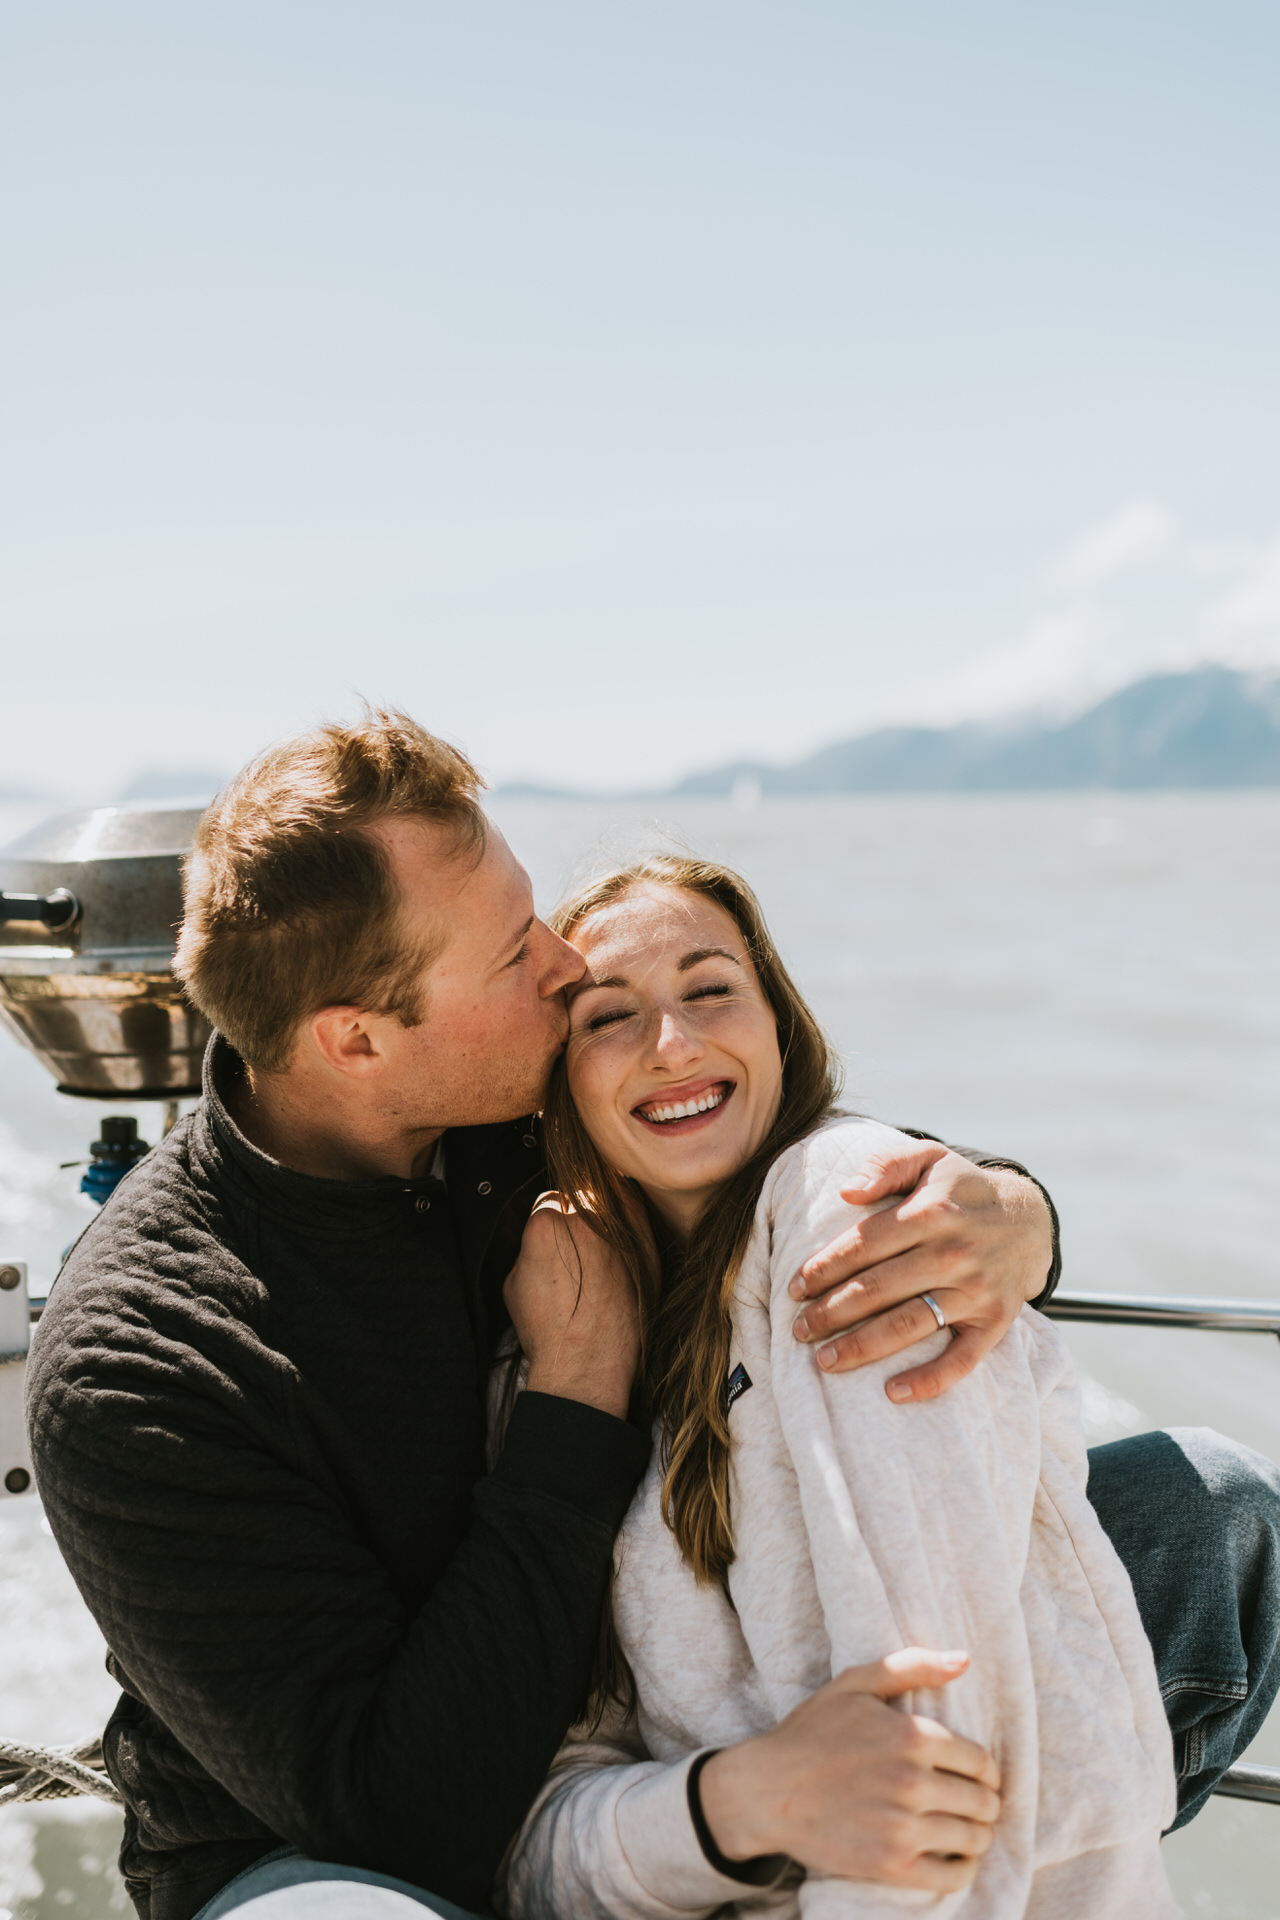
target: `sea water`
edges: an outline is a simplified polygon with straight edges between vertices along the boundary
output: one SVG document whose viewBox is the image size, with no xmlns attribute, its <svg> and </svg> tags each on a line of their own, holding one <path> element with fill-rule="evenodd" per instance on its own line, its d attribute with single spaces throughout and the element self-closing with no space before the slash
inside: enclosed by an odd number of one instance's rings
<svg viewBox="0 0 1280 1920">
<path fill-rule="evenodd" d="M 785 958 L 846 1059 L 848 1105 L 1022 1160 L 1049 1186 L 1062 1213 L 1067 1287 L 1280 1298 L 1276 1211 L 1280 1156 L 1280 792 L 1214 794 L 871 797 L 630 806 L 495 800 L 492 810 L 531 874 L 542 907 L 592 865 L 656 845 L 681 845 L 732 862 L 757 888 Z M 1065 1330 L 1085 1375 L 1086 1414 L 1095 1440 L 1168 1424 L 1211 1425 L 1280 1461 L 1280 1343 L 1268 1336 L 1073 1327 Z M 112 1701 L 99 1639 L 68 1580 L 34 1498 L 0 1502 L 0 1734 L 55 1742 L 98 1729 Z M 81 1159 L 104 1107 L 60 1097 L 32 1057 L 0 1035 L 0 1259 L 28 1259 L 39 1291 L 92 1208 L 75 1193 Z M 123 1896 L 110 1869 L 117 1819 L 86 1804 L 58 1803 L 41 1810 L 0 1808 L 0 1905 L 20 1920 L 119 1912 Z M 1280 1809 L 1218 1799 L 1165 1849 L 1183 1913 L 1221 1920 L 1280 1920 Z M 1280 1712 L 1256 1740 L 1251 1757 L 1280 1766 Z M 116 1103 L 153 1139 L 159 1109 Z M 27 822 L 0 816 L 4 838 Z"/>
</svg>

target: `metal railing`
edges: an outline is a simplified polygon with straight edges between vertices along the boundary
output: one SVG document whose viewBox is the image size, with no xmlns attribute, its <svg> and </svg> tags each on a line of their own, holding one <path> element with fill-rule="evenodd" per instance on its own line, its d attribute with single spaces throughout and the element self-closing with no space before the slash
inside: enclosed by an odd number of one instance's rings
<svg viewBox="0 0 1280 1920">
<path fill-rule="evenodd" d="M 1280 1768 L 1240 1763 L 1227 1771 L 1214 1789 L 1214 1795 L 1276 1804 L 1280 1804 Z"/>
<path fill-rule="evenodd" d="M 1201 1330 L 1280 1334 L 1280 1301 L 1060 1291 L 1048 1302 L 1044 1310 L 1048 1317 L 1064 1321 L 1130 1325 L 1176 1327 Z"/>
</svg>

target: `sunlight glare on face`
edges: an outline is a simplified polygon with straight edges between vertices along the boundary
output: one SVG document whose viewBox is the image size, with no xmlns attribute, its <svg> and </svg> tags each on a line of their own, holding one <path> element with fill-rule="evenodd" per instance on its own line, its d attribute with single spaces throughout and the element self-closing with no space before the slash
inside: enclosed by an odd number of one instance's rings
<svg viewBox="0 0 1280 1920">
<path fill-rule="evenodd" d="M 761 989 L 742 934 L 728 912 L 704 895 L 646 882 L 582 921 L 569 937 L 587 962 L 588 974 L 571 992 L 571 1026 L 567 1057 L 569 1088 L 594 1144 L 619 1172 L 636 1180 L 676 1231 L 687 1232 L 716 1188 L 756 1151 L 771 1127 L 781 1097 L 781 1068 L 774 1016 Z"/>
</svg>

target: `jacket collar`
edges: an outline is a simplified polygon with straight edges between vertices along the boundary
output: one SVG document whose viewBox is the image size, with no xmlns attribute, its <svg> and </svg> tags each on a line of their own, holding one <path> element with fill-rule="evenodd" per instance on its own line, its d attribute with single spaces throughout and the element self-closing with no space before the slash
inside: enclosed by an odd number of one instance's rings
<svg viewBox="0 0 1280 1920">
<path fill-rule="evenodd" d="M 239 1056 L 221 1034 L 214 1031 L 203 1062 L 203 1098 L 191 1117 L 193 1153 L 209 1173 L 216 1171 L 248 1197 L 296 1216 L 336 1227 L 366 1228 L 393 1203 L 403 1204 L 404 1196 L 439 1193 L 441 1184 L 428 1174 L 409 1178 L 393 1175 L 343 1180 L 304 1174 L 279 1162 L 250 1142 L 229 1111 L 228 1096 L 245 1069 Z M 540 1125 L 534 1117 L 489 1126 L 455 1129 L 444 1135 L 447 1180 L 454 1212 L 460 1225 L 477 1211 L 487 1225 L 475 1222 L 485 1240 L 494 1220 L 512 1194 L 542 1170 Z"/>
</svg>

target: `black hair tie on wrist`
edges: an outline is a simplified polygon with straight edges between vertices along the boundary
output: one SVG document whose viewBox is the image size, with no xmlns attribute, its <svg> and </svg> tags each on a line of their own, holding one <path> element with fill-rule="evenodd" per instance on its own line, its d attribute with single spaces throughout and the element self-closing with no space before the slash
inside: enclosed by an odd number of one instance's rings
<svg viewBox="0 0 1280 1920">
<path fill-rule="evenodd" d="M 742 1861 L 731 1860 L 721 1852 L 712 1835 L 702 1806 L 700 1780 L 703 1768 L 722 1749 L 711 1749 L 698 1754 L 693 1761 L 687 1776 L 687 1799 L 691 1819 L 698 1842 L 707 1861 L 719 1874 L 737 1883 L 759 1888 L 772 1888 L 782 1880 L 791 1865 L 790 1858 L 784 1854 L 763 1855 Z"/>
</svg>

